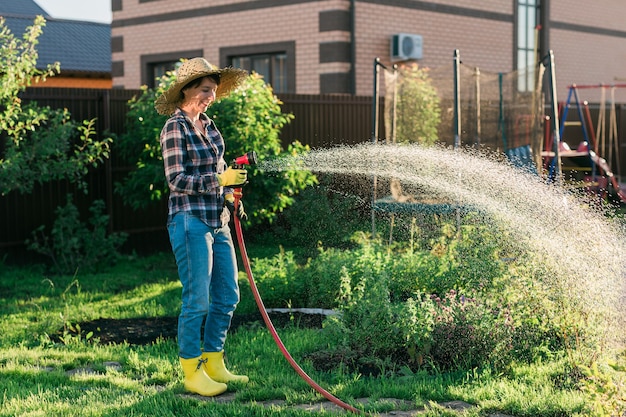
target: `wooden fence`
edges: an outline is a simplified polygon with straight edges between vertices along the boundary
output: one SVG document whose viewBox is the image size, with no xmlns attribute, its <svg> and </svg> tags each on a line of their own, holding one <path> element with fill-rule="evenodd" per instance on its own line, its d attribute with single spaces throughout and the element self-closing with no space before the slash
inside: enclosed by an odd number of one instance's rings
<svg viewBox="0 0 626 417">
<path fill-rule="evenodd" d="M 120 181 L 130 168 L 119 164 L 113 154 L 105 165 L 88 174 L 89 194 L 85 194 L 65 181 L 51 181 L 35 187 L 34 192 L 28 195 L 12 192 L 0 198 L 0 259 L 20 261 L 35 257 L 33 253 L 26 250 L 25 241 L 38 226 L 45 225 L 48 234 L 56 216 L 57 207 L 65 206 L 67 194 L 73 195 L 73 202 L 82 213 L 87 213 L 93 201 L 104 200 L 110 219 L 109 232 L 128 232 L 129 238 L 125 249 L 139 253 L 168 248 L 165 224 L 167 210 L 166 200 L 136 212 L 123 204 L 120 197 L 113 192 L 115 181 Z M 281 95 L 282 109 L 285 113 L 293 113 L 296 118 L 281 131 L 281 141 L 286 145 L 296 140 L 315 148 L 331 146 L 337 144 L 353 144 L 371 140 L 371 97 L 303 95 Z M 39 105 L 54 108 L 67 108 L 75 120 L 89 120 L 96 118 L 96 132 L 110 132 L 121 135 L 124 131 L 128 100 L 142 92 L 139 90 L 101 89 L 35 88 L 29 88 L 22 96 L 24 101 L 36 101 Z"/>
</svg>

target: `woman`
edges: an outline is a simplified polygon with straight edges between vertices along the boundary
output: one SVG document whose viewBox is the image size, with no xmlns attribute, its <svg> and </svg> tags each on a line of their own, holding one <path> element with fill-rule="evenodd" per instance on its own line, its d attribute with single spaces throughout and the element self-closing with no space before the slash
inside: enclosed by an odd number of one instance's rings
<svg viewBox="0 0 626 417">
<path fill-rule="evenodd" d="M 229 226 L 230 212 L 225 207 L 225 201 L 232 201 L 232 186 L 242 185 L 248 177 L 245 170 L 228 168 L 224 160 L 225 144 L 223 138 L 213 122 L 204 112 L 217 99 L 225 97 L 244 80 L 247 74 L 244 70 L 232 68 L 219 69 L 202 58 L 194 58 L 184 62 L 177 71 L 176 79 L 154 104 L 158 114 L 171 116 L 164 125 L 160 137 L 166 179 L 170 190 L 168 206 L 168 231 L 182 286 L 182 307 L 178 322 L 178 341 L 180 362 L 183 370 L 185 390 L 205 396 L 216 396 L 226 391 L 228 381 L 248 382 L 248 376 L 234 375 L 227 370 L 224 363 L 224 344 L 239 297 L 236 256 Z M 202 324 L 205 332 L 201 338 Z"/>
</svg>

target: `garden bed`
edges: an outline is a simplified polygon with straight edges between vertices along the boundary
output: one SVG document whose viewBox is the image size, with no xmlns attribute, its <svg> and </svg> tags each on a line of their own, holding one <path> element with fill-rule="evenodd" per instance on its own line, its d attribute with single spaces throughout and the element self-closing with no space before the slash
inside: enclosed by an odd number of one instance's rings
<svg viewBox="0 0 626 417">
<path fill-rule="evenodd" d="M 168 317 L 128 318 L 122 319 L 102 318 L 81 323 L 69 330 L 70 334 L 84 336 L 92 332 L 92 337 L 98 339 L 101 344 L 118 343 L 127 343 L 131 345 L 145 345 L 153 343 L 160 338 L 165 339 L 174 339 L 177 335 L 178 316 Z M 324 318 L 329 314 L 325 311 L 317 311 L 311 312 L 296 310 L 287 310 L 283 311 L 267 311 L 275 327 L 282 328 L 286 326 L 293 325 L 303 328 L 321 328 Z M 235 314 L 232 321 L 231 331 L 235 331 L 240 327 L 256 323 L 263 324 L 263 319 L 259 312 L 251 314 Z M 53 339 L 60 339 L 68 329 L 59 329 Z"/>
</svg>

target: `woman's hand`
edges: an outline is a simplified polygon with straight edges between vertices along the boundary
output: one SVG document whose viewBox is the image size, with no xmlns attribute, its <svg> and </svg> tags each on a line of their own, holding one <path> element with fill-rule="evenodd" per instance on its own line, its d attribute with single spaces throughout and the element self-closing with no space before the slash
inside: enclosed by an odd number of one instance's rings
<svg viewBox="0 0 626 417">
<path fill-rule="evenodd" d="M 231 213 L 231 215 L 234 213 L 235 209 L 234 205 L 235 201 L 233 193 L 229 193 L 224 195 L 224 197 L 226 205 Z M 239 200 L 237 214 L 240 220 L 247 220 L 248 216 L 245 212 L 243 204 L 241 200 Z"/>
<path fill-rule="evenodd" d="M 246 183 L 247 179 L 247 171 L 244 169 L 235 169 L 229 166 L 226 171 L 221 174 L 217 174 L 218 182 L 220 186 L 240 186 Z"/>
</svg>

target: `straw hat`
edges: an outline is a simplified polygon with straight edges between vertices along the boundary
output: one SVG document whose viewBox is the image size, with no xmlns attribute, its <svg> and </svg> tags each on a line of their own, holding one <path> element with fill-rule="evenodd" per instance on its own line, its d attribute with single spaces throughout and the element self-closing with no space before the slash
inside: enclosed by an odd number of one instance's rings
<svg viewBox="0 0 626 417">
<path fill-rule="evenodd" d="M 183 96 L 181 92 L 182 88 L 192 81 L 199 78 L 209 75 L 218 75 L 220 80 L 216 93 L 216 99 L 220 99 L 229 95 L 231 91 L 241 84 L 247 75 L 246 70 L 229 67 L 221 69 L 211 64 L 202 57 L 196 57 L 183 62 L 176 72 L 176 79 L 168 88 L 155 102 L 155 108 L 160 115 L 171 115 L 182 102 Z"/>
</svg>

